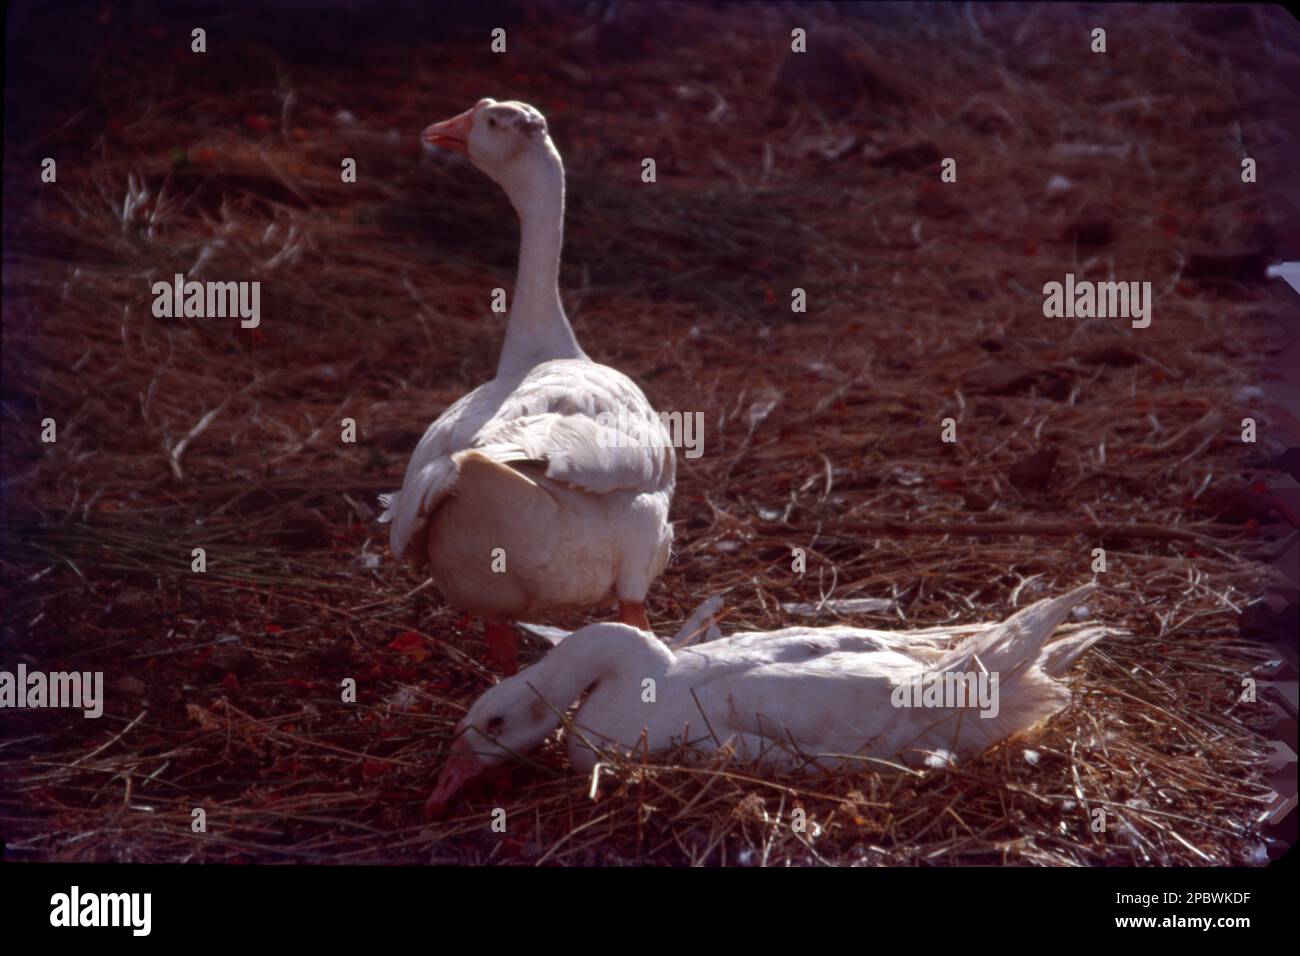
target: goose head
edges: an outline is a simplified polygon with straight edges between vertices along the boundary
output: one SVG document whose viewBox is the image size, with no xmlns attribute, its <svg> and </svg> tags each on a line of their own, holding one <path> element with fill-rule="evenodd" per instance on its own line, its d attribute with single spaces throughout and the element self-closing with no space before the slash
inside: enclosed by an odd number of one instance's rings
<svg viewBox="0 0 1300 956">
<path fill-rule="evenodd" d="M 426 817 L 442 817 L 450 800 L 471 784 L 512 759 L 537 749 L 561 721 L 560 717 L 537 692 L 523 673 L 502 681 L 485 692 L 473 705 L 466 716 L 456 725 L 450 754 L 425 807 Z"/>
<path fill-rule="evenodd" d="M 504 679 L 483 693 L 456 727 L 450 753 L 425 808 L 426 818 L 442 817 L 452 799 L 471 784 L 510 761 L 537 750 L 562 723 L 562 711 L 603 681 L 617 681 L 621 676 L 636 675 L 638 692 L 641 675 L 661 672 L 672 659 L 671 652 L 652 635 L 624 624 L 590 624 L 561 639 L 547 656 L 516 675 Z"/>
<path fill-rule="evenodd" d="M 470 109 L 450 119 L 435 123 L 425 129 L 422 136 L 425 142 L 463 154 L 479 169 L 499 184 L 514 201 L 527 200 L 530 193 L 553 182 L 556 173 L 562 174 L 562 162 L 549 136 L 545 118 L 536 108 L 518 101 L 497 101 L 485 97 Z"/>
</svg>

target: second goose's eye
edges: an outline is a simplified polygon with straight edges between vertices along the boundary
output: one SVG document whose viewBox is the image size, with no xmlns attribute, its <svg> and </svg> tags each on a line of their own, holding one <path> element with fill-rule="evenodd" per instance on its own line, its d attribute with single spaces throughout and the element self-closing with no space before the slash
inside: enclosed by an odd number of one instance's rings
<svg viewBox="0 0 1300 956">
<path fill-rule="evenodd" d="M 495 130 L 498 126 L 497 120 L 493 117 L 489 116 L 488 119 L 488 127 Z"/>
<path fill-rule="evenodd" d="M 490 719 L 487 723 L 485 728 L 485 732 L 488 736 L 495 737 L 500 735 L 504 727 L 504 719 L 498 716 Z"/>
</svg>

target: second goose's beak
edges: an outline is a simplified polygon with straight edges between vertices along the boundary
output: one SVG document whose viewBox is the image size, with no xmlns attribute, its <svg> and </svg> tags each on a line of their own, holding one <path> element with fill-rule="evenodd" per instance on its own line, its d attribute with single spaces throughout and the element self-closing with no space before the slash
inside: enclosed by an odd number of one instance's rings
<svg viewBox="0 0 1300 956">
<path fill-rule="evenodd" d="M 464 725 L 457 725 L 455 738 L 448 759 L 424 808 L 425 821 L 441 819 L 446 813 L 451 800 L 483 775 L 492 766 L 475 754 Z"/>
<path fill-rule="evenodd" d="M 422 136 L 424 141 L 443 148 L 468 155 L 468 140 L 473 122 L 474 110 L 471 109 L 450 119 L 431 125 L 424 130 Z"/>
</svg>

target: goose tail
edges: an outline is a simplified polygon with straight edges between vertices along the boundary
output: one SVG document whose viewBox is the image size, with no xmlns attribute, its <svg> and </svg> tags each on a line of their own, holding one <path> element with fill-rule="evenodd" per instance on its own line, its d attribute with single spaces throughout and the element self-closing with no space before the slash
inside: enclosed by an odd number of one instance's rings
<svg viewBox="0 0 1300 956">
<path fill-rule="evenodd" d="M 962 710 L 956 731 L 955 750 L 978 752 L 1006 738 L 1025 731 L 1065 708 L 1072 698 L 1069 688 L 1058 679 L 1076 659 L 1105 635 L 1105 628 L 1092 627 L 1052 641 L 1056 628 L 1066 620 L 1072 610 L 1096 590 L 1095 585 L 1085 585 L 1059 597 L 1042 600 L 1023 609 L 1004 622 L 968 640 L 933 669 L 947 674 L 982 675 L 989 690 L 978 711 Z"/>
<path fill-rule="evenodd" d="M 390 524 L 390 550 L 394 558 L 401 561 L 412 541 L 421 535 L 429 517 L 440 503 L 454 489 L 458 476 L 458 464 L 454 459 L 438 458 L 407 475 L 401 490 L 377 496 L 384 510 L 377 520 L 381 523 Z M 422 554 L 411 555 L 417 564 L 422 564 Z"/>
<path fill-rule="evenodd" d="M 721 596 L 714 595 L 705 600 L 686 620 L 673 640 L 669 642 L 670 648 L 679 649 L 694 644 L 715 640 L 722 637 L 714 619 L 724 604 Z"/>
</svg>

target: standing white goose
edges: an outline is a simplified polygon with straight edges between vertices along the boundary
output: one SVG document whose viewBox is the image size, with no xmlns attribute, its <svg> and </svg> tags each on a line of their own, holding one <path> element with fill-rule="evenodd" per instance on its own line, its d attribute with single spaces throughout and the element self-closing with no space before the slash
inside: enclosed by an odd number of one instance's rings
<svg viewBox="0 0 1300 956">
<path fill-rule="evenodd" d="M 471 110 L 424 130 L 425 141 L 463 154 L 504 189 L 521 220 L 521 246 L 515 289 L 496 377 L 455 402 L 427 430 L 411 456 L 400 491 L 380 498 L 386 508 L 380 520 L 392 522 L 390 548 L 399 560 L 411 547 L 418 566 L 427 557 L 431 576 L 449 604 L 486 620 L 490 661 L 510 674 L 516 670 L 515 636 L 509 621 L 558 609 L 588 607 L 617 596 L 622 622 L 649 630 L 643 602 L 650 585 L 668 561 L 672 532 L 667 518 L 675 480 L 675 454 L 659 418 L 639 388 L 622 373 L 591 361 L 578 345 L 559 298 L 558 275 L 563 233 L 564 169 L 541 114 L 528 104 L 481 99 Z"/>
<path fill-rule="evenodd" d="M 535 750 L 561 723 L 561 716 L 586 692 L 566 740 L 573 768 L 588 772 L 600 757 L 591 747 L 628 753 L 663 752 L 686 740 L 699 752 L 714 752 L 729 741 L 740 759 L 783 771 L 861 765 L 863 757 L 919 763 L 931 754 L 973 754 L 1031 727 L 1065 707 L 1072 694 L 1057 678 L 1106 631 L 1093 626 L 1047 643 L 1057 626 L 1095 587 L 1088 585 L 1026 607 L 1001 624 L 907 632 L 888 632 L 847 627 L 791 628 L 773 632 L 749 632 L 674 651 L 648 633 L 617 624 L 592 624 L 563 639 L 543 660 L 486 691 L 457 726 L 451 754 L 425 809 L 433 817 L 441 814 L 452 797 L 471 782 L 513 757 Z M 654 680 L 653 701 L 648 701 L 646 680 Z M 961 687 L 969 697 L 951 697 Z"/>
</svg>

